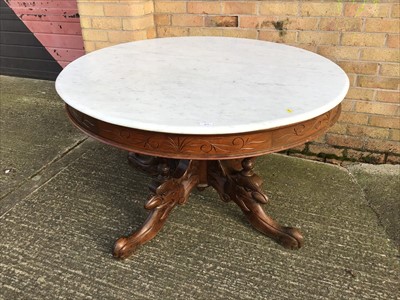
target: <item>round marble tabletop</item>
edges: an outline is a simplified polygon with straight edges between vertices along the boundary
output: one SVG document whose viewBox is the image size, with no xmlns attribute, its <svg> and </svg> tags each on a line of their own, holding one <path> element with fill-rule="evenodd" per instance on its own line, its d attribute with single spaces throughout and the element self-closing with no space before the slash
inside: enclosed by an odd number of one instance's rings
<svg viewBox="0 0 400 300">
<path fill-rule="evenodd" d="M 149 131 L 182 134 L 225 134 L 258 131 L 292 124 L 311 119 L 324 113 L 335 107 L 344 99 L 349 87 L 349 80 L 344 71 L 331 61 L 319 55 L 302 49 L 280 44 L 256 40 L 220 37 L 179 37 L 147 40 L 121 44 L 90 53 L 72 62 L 61 72 L 56 81 L 56 90 L 65 102 L 77 110 L 94 118 L 116 125 Z"/>
</svg>

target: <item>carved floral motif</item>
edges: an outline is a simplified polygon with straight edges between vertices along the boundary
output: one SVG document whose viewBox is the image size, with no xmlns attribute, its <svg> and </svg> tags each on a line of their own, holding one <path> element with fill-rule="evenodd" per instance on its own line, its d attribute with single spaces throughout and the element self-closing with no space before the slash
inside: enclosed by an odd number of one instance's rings
<svg viewBox="0 0 400 300">
<path fill-rule="evenodd" d="M 316 136 L 324 131 L 335 122 L 340 113 L 340 105 L 332 110 L 322 115 L 307 121 L 282 127 L 261 131 L 244 133 L 220 135 L 198 135 L 176 134 L 161 133 L 141 130 L 111 124 L 94 119 L 81 113 L 70 107 L 67 107 L 71 118 L 77 126 L 94 136 L 131 151 L 152 155 L 177 158 L 191 158 L 201 159 L 228 158 L 254 156 L 282 150 L 301 144 Z"/>
<path fill-rule="evenodd" d="M 329 122 L 331 118 L 331 113 L 329 112 L 320 117 L 315 123 L 313 127 L 314 129 L 318 130 L 325 127 L 328 127 L 330 122 Z"/>
<path fill-rule="evenodd" d="M 166 142 L 167 142 L 166 144 L 171 147 L 171 149 L 177 152 L 183 152 L 187 146 L 190 146 L 191 142 L 191 140 L 190 139 L 186 137 L 182 138 L 180 137 L 174 138 L 168 137 Z"/>
<path fill-rule="evenodd" d="M 249 138 L 235 137 L 229 141 L 228 139 L 226 143 L 215 143 L 205 140 L 198 140 L 185 137 L 167 137 L 165 140 L 158 135 L 147 137 L 143 137 L 132 135 L 124 129 L 121 130 L 119 135 L 123 138 L 136 145 L 146 148 L 154 150 L 161 148 L 168 149 L 177 153 L 195 153 L 199 151 L 206 153 L 227 153 L 233 150 L 239 151 L 244 150 L 251 150 L 256 149 L 257 145 L 263 144 L 267 140 L 253 140 Z"/>
<path fill-rule="evenodd" d="M 300 136 L 304 135 L 305 131 L 306 133 L 306 129 L 305 125 L 301 124 L 299 125 L 293 129 L 293 130 L 295 134 L 295 135 Z"/>
</svg>

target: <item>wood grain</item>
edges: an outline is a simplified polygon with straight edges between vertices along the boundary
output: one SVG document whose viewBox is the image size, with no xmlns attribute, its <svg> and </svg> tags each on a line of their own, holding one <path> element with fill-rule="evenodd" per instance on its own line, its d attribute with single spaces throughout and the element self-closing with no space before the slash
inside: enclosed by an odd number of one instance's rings
<svg viewBox="0 0 400 300">
<path fill-rule="evenodd" d="M 341 106 L 339 105 L 326 113 L 310 120 L 286 126 L 261 131 L 232 134 L 212 135 L 171 134 L 147 131 L 115 125 L 93 118 L 76 110 L 70 106 L 66 105 L 67 113 L 73 124 L 90 136 L 103 142 L 132 152 L 154 156 L 169 158 L 184 159 L 217 160 L 251 157 L 281 151 L 304 143 L 314 139 L 320 135 L 336 122 L 341 112 Z"/>
</svg>

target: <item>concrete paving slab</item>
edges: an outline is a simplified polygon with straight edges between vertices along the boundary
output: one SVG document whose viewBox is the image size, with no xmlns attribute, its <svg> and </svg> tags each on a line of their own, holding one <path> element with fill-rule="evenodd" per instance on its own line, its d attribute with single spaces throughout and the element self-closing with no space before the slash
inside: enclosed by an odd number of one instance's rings
<svg viewBox="0 0 400 300">
<path fill-rule="evenodd" d="M 368 203 L 377 215 L 380 222 L 385 229 L 389 237 L 395 241 L 400 247 L 400 165 L 382 165 L 360 164 L 355 164 L 347 167 L 358 183 L 363 190 Z"/>
<path fill-rule="evenodd" d="M 89 150 L 44 185 L 18 204 L 0 220 L 0 231 L 4 233 L 0 248 L 1 281 L 5 298 L 26 298 L 55 299 L 80 298 L 109 299 L 288 299 L 294 296 L 298 299 L 396 299 L 398 267 L 396 250 L 378 223 L 375 215 L 365 201 L 359 188 L 353 184 L 347 172 L 334 167 L 286 157 L 272 156 L 260 159 L 259 173 L 268 180 L 267 192 L 274 200 L 269 206 L 270 213 L 283 222 L 300 226 L 306 237 L 306 246 L 299 251 L 287 251 L 251 229 L 236 206 L 222 203 L 213 191 L 193 194 L 188 205 L 177 208 L 159 237 L 140 249 L 132 259 L 122 262 L 111 258 L 112 242 L 121 234 L 125 234 L 142 223 L 146 216 L 143 205 L 148 193 L 145 187 L 149 179 L 128 167 L 125 153 L 99 144 L 91 149 L 91 143 L 83 143 Z"/>
<path fill-rule="evenodd" d="M 115 239 L 141 225 L 147 214 L 142 207 L 149 193 L 146 187 L 150 179 L 128 166 L 125 152 L 99 143 L 89 139 L 75 145 L 72 138 L 72 148 L 57 159 L 44 162 L 46 167 L 40 169 L 38 182 L 33 181 L 28 171 L 25 182 L 6 195 L 3 200 L 14 203 L 0 217 L 0 299 L 231 299 L 398 299 L 400 266 L 398 249 L 389 237 L 361 187 L 347 170 L 335 166 L 278 155 L 269 155 L 258 159 L 257 171 L 265 180 L 265 190 L 272 200 L 266 207 L 267 211 L 284 225 L 299 226 L 305 236 L 305 246 L 298 251 L 285 250 L 250 227 L 238 207 L 231 203 L 223 203 L 212 189 L 192 194 L 187 205 L 177 207 L 159 235 L 137 251 L 136 255 L 125 261 L 114 260 L 110 252 Z M 57 144 L 58 140 L 51 134 L 33 139 L 33 143 Z M 15 151 L 10 161 L 35 159 Z M 60 128 L 59 135 L 68 134 L 70 129 L 67 125 Z M 59 106 L 60 117 L 64 110 Z M 43 131 L 43 136 L 52 131 Z"/>
<path fill-rule="evenodd" d="M 0 194 L 1 199 L 24 183 L 27 178 L 32 178 L 43 168 L 58 158 L 85 139 L 81 133 L 75 130 L 71 124 L 66 120 L 62 101 L 56 94 L 54 88 L 54 82 L 4 76 L 0 76 L 0 109 L 1 113 L 0 130 L 1 145 L 0 150 L 1 155 L 0 178 L 1 189 Z M 6 204 L 0 201 L 1 208 L 0 213 L 5 210 Z"/>
</svg>

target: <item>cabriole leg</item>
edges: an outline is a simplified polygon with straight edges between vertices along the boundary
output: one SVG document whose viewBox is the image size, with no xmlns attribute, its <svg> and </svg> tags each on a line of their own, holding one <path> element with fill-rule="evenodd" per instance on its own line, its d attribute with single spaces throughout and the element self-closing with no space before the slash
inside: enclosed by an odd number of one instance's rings
<svg viewBox="0 0 400 300">
<path fill-rule="evenodd" d="M 239 170 L 237 161 L 228 161 L 214 162 L 209 173 L 210 178 L 208 182 L 216 189 L 223 201 L 234 201 L 241 209 L 253 227 L 277 242 L 286 248 L 293 249 L 299 249 L 303 244 L 303 238 L 301 232 L 295 228 L 282 226 L 266 214 L 261 205 L 267 203 L 268 199 L 261 189 L 262 179 L 253 172 L 254 162 L 254 158 L 246 158 L 241 161 L 241 170 Z"/>
<path fill-rule="evenodd" d="M 154 238 L 164 225 L 170 212 L 176 205 L 186 203 L 191 191 L 198 183 L 198 162 L 194 161 L 184 161 L 182 160 L 175 171 L 173 176 L 165 179 L 167 171 L 163 167 L 163 174 L 157 178 L 162 179 L 158 187 L 151 187 L 154 193 L 145 205 L 146 209 L 151 211 L 148 217 L 141 228 L 140 228 L 128 237 L 122 237 L 115 242 L 113 253 L 115 257 L 124 259 L 133 254 L 137 247 L 145 243 Z"/>
</svg>

